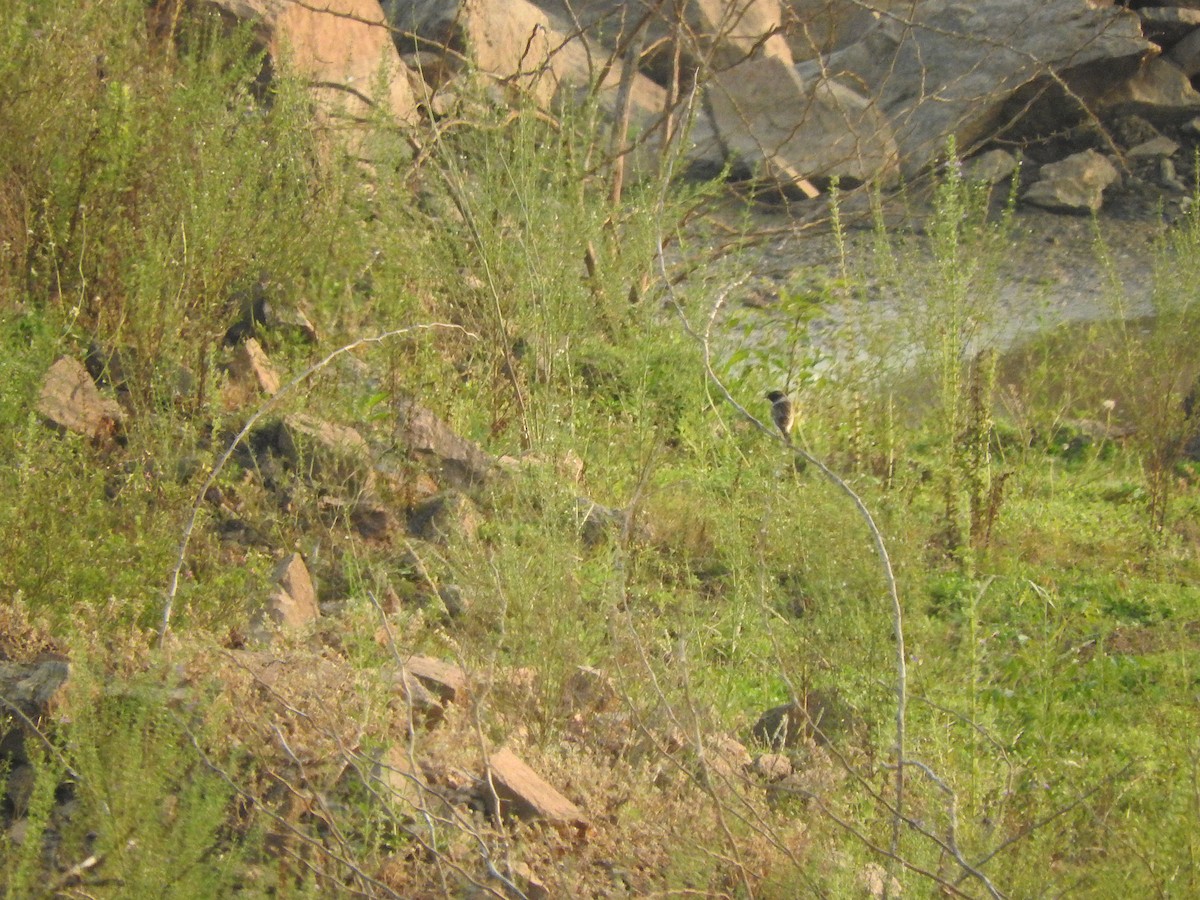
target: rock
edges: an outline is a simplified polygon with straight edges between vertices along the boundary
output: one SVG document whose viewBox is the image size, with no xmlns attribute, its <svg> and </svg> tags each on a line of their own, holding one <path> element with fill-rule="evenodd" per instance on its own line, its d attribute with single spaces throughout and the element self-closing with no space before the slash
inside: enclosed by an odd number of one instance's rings
<svg viewBox="0 0 1200 900">
<path fill-rule="evenodd" d="M 408 814 L 424 809 L 428 789 L 421 771 L 410 758 L 409 748 L 404 745 L 394 744 L 388 748 L 376 764 L 372 773 L 373 780 L 383 786 L 383 795 L 401 810 L 401 814 Z"/>
<path fill-rule="evenodd" d="M 287 415 L 280 425 L 276 438 L 277 449 L 309 480 L 337 486 L 343 492 L 353 496 L 370 491 L 373 484 L 374 474 L 371 468 L 370 448 L 364 438 L 353 428 L 333 424 L 302 413 Z"/>
<path fill-rule="evenodd" d="M 758 743 L 776 750 L 791 749 L 808 740 L 814 740 L 819 744 L 828 744 L 831 737 L 853 725 L 852 716 L 845 711 L 834 695 L 810 690 L 801 701 L 784 704 L 771 708 L 762 714 L 752 729 L 752 736 Z"/>
<path fill-rule="evenodd" d="M 1167 137 L 1162 135 L 1138 144 L 1127 151 L 1127 155 L 1132 158 L 1169 157 L 1178 152 L 1180 148 L 1179 144 Z"/>
<path fill-rule="evenodd" d="M 1190 79 L 1200 73 L 1200 28 L 1192 31 L 1168 51 L 1164 58 L 1176 66 Z"/>
<path fill-rule="evenodd" d="M 788 67 L 794 63 L 790 48 L 780 32 L 784 13 L 779 0 L 694 0 L 684 5 L 685 22 L 696 45 L 696 56 L 717 72 L 732 68 L 752 59 L 775 59 Z"/>
<path fill-rule="evenodd" d="M 396 404 L 397 416 L 396 439 L 413 457 L 431 467 L 449 485 L 463 489 L 477 486 L 486 481 L 494 460 L 473 443 L 461 437 L 447 424 L 429 410 L 413 401 L 399 400 Z"/>
<path fill-rule="evenodd" d="M 350 511 L 350 522 L 357 533 L 366 540 L 386 543 L 399 528 L 399 524 L 389 508 L 385 505 L 369 498 L 359 498 Z"/>
<path fill-rule="evenodd" d="M 488 771 L 495 795 L 488 789 L 484 778 L 485 799 L 496 817 L 511 815 L 530 821 L 543 821 L 552 825 L 571 829 L 581 839 L 586 833 L 590 823 L 579 808 L 543 779 L 508 748 L 502 748 L 490 756 Z"/>
<path fill-rule="evenodd" d="M 726 782 L 741 778 L 752 763 L 751 755 L 744 745 L 729 735 L 719 734 L 706 737 L 704 758 L 708 771 Z"/>
<path fill-rule="evenodd" d="M 1186 37 L 1200 25 L 1200 10 L 1167 6 L 1142 7 L 1136 11 L 1141 23 L 1143 34 L 1155 43 L 1166 46 L 1172 45 Z"/>
<path fill-rule="evenodd" d="M 1106 157 L 1091 149 L 1068 157 L 1060 162 L 1044 165 L 1039 173 L 1039 178 L 1022 197 L 1024 202 L 1055 211 L 1078 213 L 1094 213 L 1101 208 L 1103 190 L 1118 178 L 1118 172 Z"/>
<path fill-rule="evenodd" d="M 705 90 L 711 117 L 728 154 L 744 162 L 752 171 L 764 173 L 782 187 L 796 188 L 811 197 L 816 193 L 808 179 L 837 177 L 856 182 L 889 182 L 897 172 L 899 155 L 888 124 L 869 100 L 835 81 L 818 79 L 803 80 L 797 69 L 775 58 L 747 61 L 715 77 Z"/>
<path fill-rule="evenodd" d="M 624 511 L 615 508 L 603 506 L 585 498 L 579 496 L 576 500 L 577 515 L 580 523 L 580 534 L 585 547 L 595 547 L 607 538 L 618 536 L 625 526 L 627 516 Z"/>
<path fill-rule="evenodd" d="M 0 695 L 31 720 L 37 720 L 49 712 L 70 675 L 69 662 L 64 658 L 53 656 L 29 663 L 18 663 L 0 660 Z M 0 716 L 5 713 L 0 708 Z"/>
<path fill-rule="evenodd" d="M 1118 113 L 1135 113 L 1145 117 L 1154 123 L 1172 123 L 1182 121 L 1195 115 L 1200 108 L 1200 93 L 1193 89 L 1187 75 L 1175 65 L 1159 57 L 1148 60 L 1129 78 L 1099 95 L 1094 102 L 1095 108 L 1107 114 Z"/>
<path fill-rule="evenodd" d="M 227 408 L 234 409 L 243 405 L 261 393 L 271 397 L 279 390 L 280 382 L 279 377 L 257 339 L 251 337 L 235 346 L 230 365 L 230 380 L 223 397 Z"/>
<path fill-rule="evenodd" d="M 323 0 L 313 4 L 276 0 L 212 0 L 216 5 L 238 19 L 255 23 L 276 66 L 284 64 L 308 83 L 319 108 L 327 115 L 361 119 L 370 116 L 377 86 L 382 83 L 381 101 L 389 113 L 400 122 L 416 124 L 416 101 L 410 85 L 410 74 L 396 52 L 378 0 Z"/>
<path fill-rule="evenodd" d="M 554 33 L 545 13 L 526 0 L 388 0 L 383 4 L 388 21 L 398 30 L 397 45 L 402 52 L 426 50 L 431 45 L 444 47 L 469 59 L 476 72 L 509 89 L 531 96 L 541 107 L 548 105 L 556 86 L 551 50 L 562 45 L 563 39 Z"/>
<path fill-rule="evenodd" d="M 598 669 L 582 665 L 576 667 L 575 671 L 564 683 L 562 691 L 562 706 L 567 715 L 575 715 L 601 713 L 610 711 L 618 705 L 618 698 L 615 686 L 610 678 Z"/>
<path fill-rule="evenodd" d="M 411 513 L 408 520 L 409 532 L 416 537 L 435 543 L 445 543 L 451 539 L 473 541 L 476 537 L 479 524 L 479 516 L 474 503 L 459 491 L 447 491 L 433 497 L 417 506 Z"/>
<path fill-rule="evenodd" d="M 803 65 L 801 72 L 811 72 L 817 68 L 863 94 L 892 126 L 904 176 L 915 175 L 944 153 L 949 138 L 954 137 L 959 153 L 966 153 L 1005 121 L 1005 102 L 1018 87 L 1038 80 L 1047 67 L 1058 71 L 1095 62 L 1103 72 L 1112 72 L 1114 60 L 1138 59 L 1153 48 L 1141 35 L 1137 17 L 1117 7 L 1098 7 L 1074 0 L 1050 0 L 1032 5 L 1023 0 L 981 0 L 971 3 L 929 0 L 905 7 L 903 16 L 881 16 L 859 41 L 828 57 L 821 66 Z"/>
<path fill-rule="evenodd" d="M 83 435 L 98 443 L 115 441 L 122 432 L 123 413 L 116 400 L 102 395 L 83 364 L 69 357 L 62 357 L 51 366 L 43 380 L 37 406 L 38 413 L 57 428 Z"/>
<path fill-rule="evenodd" d="M 993 149 L 966 161 L 963 165 L 963 175 L 968 181 L 983 182 L 989 184 L 997 184 L 1009 178 L 1016 170 L 1018 166 L 1017 159 L 1010 153 L 1002 149 Z"/>
<path fill-rule="evenodd" d="M 441 722 L 445 716 L 445 708 L 436 695 L 411 673 L 402 668 L 384 677 L 384 681 L 392 685 L 394 699 L 389 703 L 389 707 L 398 719 L 398 726 L 403 731 L 407 731 L 411 721 L 418 719 L 431 726 Z"/>
<path fill-rule="evenodd" d="M 899 5 L 895 0 L 874 0 L 869 4 L 834 2 L 827 0 L 788 0 L 787 7 L 789 15 L 785 16 L 785 36 L 795 60 L 799 62 L 830 54 L 856 41 L 890 8 Z M 901 0 L 903 10 L 909 6 L 911 0 Z"/>
<path fill-rule="evenodd" d="M 765 781 L 770 782 L 776 782 L 781 781 L 791 775 L 794 770 L 790 760 L 786 755 L 777 753 L 760 754 L 753 762 L 752 769 L 755 774 Z"/>
<path fill-rule="evenodd" d="M 271 580 L 278 586 L 265 605 L 264 614 L 278 625 L 286 629 L 300 628 L 318 619 L 320 614 L 316 591 L 301 554 L 293 553 L 278 564 Z"/>
<path fill-rule="evenodd" d="M 435 658 L 424 656 L 412 656 L 407 659 L 404 666 L 406 672 L 418 680 L 420 684 L 430 691 L 443 703 L 464 705 L 470 697 L 468 677 L 461 667 Z"/>
</svg>

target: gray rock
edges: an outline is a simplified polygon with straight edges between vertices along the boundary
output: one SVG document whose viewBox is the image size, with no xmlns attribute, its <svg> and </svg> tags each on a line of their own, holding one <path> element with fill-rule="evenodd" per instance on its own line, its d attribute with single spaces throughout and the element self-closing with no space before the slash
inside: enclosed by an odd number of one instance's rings
<svg viewBox="0 0 1200 900">
<path fill-rule="evenodd" d="M 889 125 L 876 106 L 851 89 L 835 81 L 817 78 L 805 80 L 797 69 L 773 57 L 747 61 L 715 76 L 705 93 L 713 122 L 728 154 L 784 187 L 796 187 L 810 196 L 816 195 L 808 179 L 837 177 L 858 182 L 888 182 L 898 171 L 899 155 Z"/>
<path fill-rule="evenodd" d="M 997 184 L 1009 178 L 1016 170 L 1018 166 L 1018 161 L 1011 153 L 1002 149 L 993 149 L 966 161 L 963 165 L 963 175 L 968 181 L 983 182 L 989 184 Z"/>
<path fill-rule="evenodd" d="M 1101 61 L 1108 72 L 1114 59 L 1138 59 L 1153 48 L 1141 34 L 1137 17 L 1117 7 L 1095 7 L 1077 0 L 1050 0 L 1032 5 L 1025 0 L 982 0 L 970 4 L 941 0 L 926 0 L 899 17 L 881 16 L 859 41 L 822 61 L 824 71 L 868 97 L 893 127 L 905 176 L 920 172 L 943 153 L 951 136 L 962 154 L 1002 124 L 1005 102 L 1016 89 L 1039 78 L 1048 66 L 1059 71 Z"/>
</svg>

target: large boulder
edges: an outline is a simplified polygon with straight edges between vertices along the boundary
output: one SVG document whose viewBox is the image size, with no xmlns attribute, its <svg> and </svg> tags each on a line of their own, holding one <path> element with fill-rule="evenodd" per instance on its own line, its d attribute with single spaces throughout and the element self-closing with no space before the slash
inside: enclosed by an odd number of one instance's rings
<svg viewBox="0 0 1200 900">
<path fill-rule="evenodd" d="M 526 0 L 384 0 L 384 10 L 388 20 L 396 30 L 396 42 L 402 52 L 447 51 L 469 61 L 475 72 L 516 92 L 529 94 L 541 106 L 547 105 L 553 96 L 556 82 L 551 51 L 564 41 L 553 33 L 550 21 L 544 12 Z"/>
<path fill-rule="evenodd" d="M 873 103 L 836 81 L 819 79 L 804 80 L 795 67 L 770 57 L 743 63 L 713 78 L 706 93 L 712 118 L 728 154 L 751 170 L 765 174 L 782 186 L 793 186 L 812 195 L 809 179 L 838 177 L 859 182 L 887 182 L 897 173 L 899 156 L 890 126 Z"/>
<path fill-rule="evenodd" d="M 989 137 L 1002 122 L 1005 102 L 1020 86 L 1091 63 L 1111 70 L 1117 61 L 1136 61 L 1154 49 L 1141 33 L 1138 18 L 1120 7 L 1091 5 L 1080 0 L 1050 0 L 1032 5 L 1024 0 L 982 0 L 969 4 L 938 0 L 915 4 L 910 15 L 882 15 L 858 42 L 826 58 L 800 65 L 802 78 L 833 78 L 862 92 L 893 127 L 903 174 L 912 176 L 936 160 L 952 137 L 961 153 Z"/>
<path fill-rule="evenodd" d="M 378 99 L 398 121 L 415 122 L 417 108 L 408 71 L 398 56 L 378 0 L 323 0 L 312 4 L 283 0 L 211 0 L 216 6 L 241 21 L 253 22 L 276 65 L 283 64 L 309 82 L 318 106 L 328 113 L 340 113 L 352 119 L 365 116 Z M 382 84 L 382 95 L 376 98 L 376 87 Z"/>
</svg>

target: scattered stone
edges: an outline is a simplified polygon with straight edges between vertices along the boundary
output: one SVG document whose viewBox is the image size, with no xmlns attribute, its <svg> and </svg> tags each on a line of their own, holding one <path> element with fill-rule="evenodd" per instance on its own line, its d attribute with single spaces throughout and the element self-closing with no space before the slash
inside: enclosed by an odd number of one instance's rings
<svg viewBox="0 0 1200 900">
<path fill-rule="evenodd" d="M 424 656 L 411 656 L 405 663 L 405 671 L 414 677 L 440 700 L 448 704 L 464 705 L 469 698 L 469 679 L 461 667 L 435 658 Z"/>
<path fill-rule="evenodd" d="M 280 379 L 257 339 L 250 337 L 235 346 L 230 365 L 230 380 L 224 393 L 224 401 L 227 408 L 236 409 L 261 394 L 272 396 L 280 389 Z"/>
<path fill-rule="evenodd" d="M 424 540 L 443 544 L 450 540 L 475 540 L 479 524 L 479 516 L 474 503 L 459 491 L 447 491 L 433 497 L 417 506 L 409 516 L 408 527 L 411 534 Z"/>
<path fill-rule="evenodd" d="M 1132 158 L 1165 157 L 1173 156 L 1180 148 L 1179 144 L 1167 137 L 1162 135 L 1138 144 L 1127 151 L 1127 155 Z"/>
<path fill-rule="evenodd" d="M 580 665 L 564 684 L 562 694 L 562 706 L 568 716 L 609 712 L 618 705 L 618 695 L 611 678 L 598 669 L 590 666 Z"/>
<path fill-rule="evenodd" d="M 488 769 L 495 794 L 487 787 L 488 778 L 484 778 L 485 799 L 493 814 L 498 817 L 512 815 L 525 820 L 543 821 L 553 825 L 572 829 L 580 839 L 586 835 L 589 824 L 583 812 L 507 748 L 502 748 L 490 756 Z"/>
<path fill-rule="evenodd" d="M 873 862 L 865 865 L 861 875 L 861 880 L 866 893 L 874 900 L 880 900 L 885 897 L 899 897 L 903 895 L 902 886 L 894 876 L 890 876 L 881 864 Z"/>
<path fill-rule="evenodd" d="M 1116 169 L 1103 155 L 1091 149 L 1070 156 L 1060 162 L 1044 165 L 1039 173 L 1039 178 L 1022 197 L 1025 202 L 1055 211 L 1078 213 L 1095 213 L 1102 205 L 1104 189 L 1119 177 Z"/>
<path fill-rule="evenodd" d="M 1005 106 L 1012 94 L 1026 84 L 1036 92 L 1047 68 L 1065 74 L 1094 63 L 1110 81 L 1117 60 L 1138 60 L 1154 48 L 1142 35 L 1137 18 L 1119 7 L 1090 5 L 1074 0 L 1049 0 L 1031 5 L 1025 0 L 980 0 L 970 3 L 931 0 L 913 5 L 903 16 L 879 16 L 858 41 L 820 62 L 819 69 L 866 96 L 893 129 L 904 176 L 916 175 L 944 154 L 948 139 L 953 137 L 960 152 L 967 152 L 1007 120 Z M 1071 114 L 1078 114 L 1078 104 L 1072 101 Z"/>
<path fill-rule="evenodd" d="M 316 592 L 306 565 L 300 553 L 293 553 L 278 564 L 272 578 L 277 587 L 265 605 L 264 614 L 278 625 L 286 629 L 300 628 L 318 619 L 321 615 Z"/>
<path fill-rule="evenodd" d="M 0 661 L 0 696 L 30 719 L 36 720 L 49 712 L 70 674 L 68 660 L 55 656 L 30 663 L 19 663 Z"/>
<path fill-rule="evenodd" d="M 364 438 L 353 428 L 333 424 L 302 413 L 286 415 L 278 429 L 277 446 L 280 452 L 310 480 L 336 485 L 351 496 L 371 491 L 374 475 L 371 468 L 370 449 Z"/>
<path fill-rule="evenodd" d="M 511 867 L 513 876 L 515 877 L 522 892 L 529 900 L 550 900 L 552 893 L 543 879 L 539 878 L 529 866 L 520 862 L 516 862 Z"/>
<path fill-rule="evenodd" d="M 743 774 L 752 764 L 752 757 L 745 746 L 729 735 L 719 734 L 705 737 L 706 752 L 704 758 L 709 772 L 726 782 L 741 778 Z"/>
<path fill-rule="evenodd" d="M 396 439 L 416 459 L 432 467 L 448 485 L 462 489 L 474 487 L 486 480 L 494 461 L 476 445 L 460 436 L 447 424 L 426 408 L 410 400 L 401 400 L 396 403 L 397 416 Z"/>
<path fill-rule="evenodd" d="M 418 718 L 429 725 L 435 725 L 445 718 L 445 708 L 432 691 L 427 688 L 413 675 L 404 669 L 400 669 L 385 677 L 392 684 L 395 698 L 388 706 L 397 715 L 401 730 L 407 730 L 411 718 Z"/>
<path fill-rule="evenodd" d="M 791 775 L 794 770 L 790 760 L 786 755 L 778 753 L 769 753 L 758 756 L 754 761 L 752 767 L 754 773 L 766 782 L 776 782 L 781 781 Z"/>
<path fill-rule="evenodd" d="M 1130 78 L 1101 92 L 1094 102 L 1094 108 L 1105 114 L 1133 113 L 1143 116 L 1152 122 L 1169 124 L 1193 116 L 1200 108 L 1200 94 L 1193 88 L 1187 75 L 1179 67 L 1157 56 L 1144 62 Z"/>
<path fill-rule="evenodd" d="M 424 809 L 428 789 L 421 771 L 411 760 L 409 748 L 404 745 L 394 744 L 388 748 L 376 764 L 372 773 L 373 779 L 383 786 L 386 797 L 404 813 L 410 813 Z"/>
<path fill-rule="evenodd" d="M 966 161 L 963 165 L 963 175 L 968 181 L 979 182 L 995 185 L 1011 177 L 1018 167 L 1018 161 L 1011 153 L 1002 149 L 993 149 Z"/>
<path fill-rule="evenodd" d="M 98 443 L 107 443 L 116 440 L 122 432 L 123 413 L 116 400 L 102 395 L 83 364 L 68 357 L 62 357 L 52 365 L 43 380 L 37 407 L 39 413 L 53 425 L 61 429 L 83 435 Z"/>
<path fill-rule="evenodd" d="M 784 704 L 772 708 L 763 713 L 752 729 L 752 736 L 757 742 L 774 750 L 792 749 L 809 740 L 814 740 L 819 744 L 828 744 L 831 737 L 853 726 L 853 717 L 834 696 L 816 691 L 810 691 L 801 701 Z"/>
</svg>

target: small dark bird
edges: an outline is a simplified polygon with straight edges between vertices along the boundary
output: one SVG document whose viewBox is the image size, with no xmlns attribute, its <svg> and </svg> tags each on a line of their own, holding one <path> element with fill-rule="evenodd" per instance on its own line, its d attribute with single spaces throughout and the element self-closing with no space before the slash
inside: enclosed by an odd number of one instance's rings
<svg viewBox="0 0 1200 900">
<path fill-rule="evenodd" d="M 779 429 L 787 442 L 791 444 L 791 432 L 794 422 L 794 410 L 792 402 L 785 392 L 778 390 L 772 390 L 765 397 L 772 403 L 771 414 L 773 422 Z"/>
</svg>

